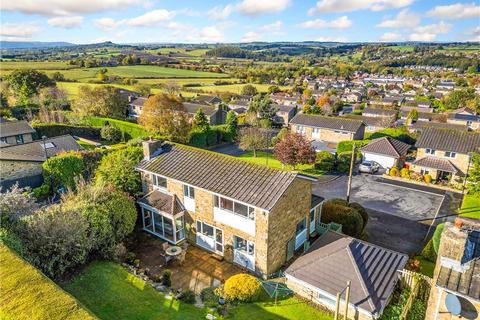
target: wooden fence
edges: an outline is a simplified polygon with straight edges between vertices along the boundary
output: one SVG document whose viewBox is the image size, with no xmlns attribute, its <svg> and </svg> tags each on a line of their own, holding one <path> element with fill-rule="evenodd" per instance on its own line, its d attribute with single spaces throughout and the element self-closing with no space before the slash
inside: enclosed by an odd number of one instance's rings
<svg viewBox="0 0 480 320">
<path fill-rule="evenodd" d="M 407 301 L 401 313 L 400 320 L 405 320 L 412 306 L 413 303 L 417 298 L 427 303 L 432 285 L 433 280 L 429 277 L 418 273 L 406 270 L 401 271 L 400 285 L 404 288 L 409 288 L 411 291 Z"/>
</svg>

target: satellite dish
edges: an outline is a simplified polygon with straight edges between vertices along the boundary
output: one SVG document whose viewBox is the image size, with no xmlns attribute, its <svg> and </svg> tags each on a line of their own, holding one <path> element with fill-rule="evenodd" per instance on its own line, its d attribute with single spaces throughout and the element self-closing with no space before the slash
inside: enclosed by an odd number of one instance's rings
<svg viewBox="0 0 480 320">
<path fill-rule="evenodd" d="M 445 305 L 447 309 L 451 314 L 455 316 L 459 316 L 461 312 L 461 305 L 460 301 L 456 295 L 448 293 L 445 299 Z"/>
</svg>

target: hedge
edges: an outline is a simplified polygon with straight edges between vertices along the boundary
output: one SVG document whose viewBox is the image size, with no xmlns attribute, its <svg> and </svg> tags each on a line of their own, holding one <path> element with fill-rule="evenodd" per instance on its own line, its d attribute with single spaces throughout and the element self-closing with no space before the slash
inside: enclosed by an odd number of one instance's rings
<svg viewBox="0 0 480 320">
<path fill-rule="evenodd" d="M 224 125 L 218 125 L 216 126 L 211 126 L 209 130 L 205 132 L 203 131 L 191 130 L 190 135 L 189 144 L 196 147 L 201 148 L 209 147 L 213 146 L 222 142 L 233 142 L 233 137 L 232 133 L 228 130 L 228 126 Z"/>
<path fill-rule="evenodd" d="M 75 136 L 79 136 L 87 138 L 96 140 L 100 139 L 100 134 L 101 128 L 97 128 L 89 126 L 71 125 L 67 124 L 53 123 L 33 123 L 32 126 L 37 132 L 37 137 L 40 138 L 43 136 L 52 137 L 69 134 Z"/>
<path fill-rule="evenodd" d="M 338 154 L 346 152 L 351 152 L 353 147 L 353 144 L 355 144 L 357 148 L 357 150 L 370 142 L 370 140 L 345 140 L 347 141 L 342 141 L 338 143 L 336 152 Z"/>
<path fill-rule="evenodd" d="M 347 235 L 355 237 L 360 237 L 365 229 L 368 216 L 363 217 L 363 212 L 359 213 L 359 207 L 363 209 L 359 204 L 350 204 L 342 199 L 330 199 L 323 204 L 322 208 L 321 221 L 328 224 L 332 222 L 337 223 L 342 225 L 342 231 Z"/>
<path fill-rule="evenodd" d="M 121 130 L 124 135 L 125 140 L 129 140 L 133 138 L 145 138 L 150 136 L 146 129 L 140 125 L 133 123 L 119 120 L 115 119 L 98 117 L 94 116 L 84 117 L 83 121 L 88 124 L 94 127 L 102 127 L 108 124 Z"/>
</svg>

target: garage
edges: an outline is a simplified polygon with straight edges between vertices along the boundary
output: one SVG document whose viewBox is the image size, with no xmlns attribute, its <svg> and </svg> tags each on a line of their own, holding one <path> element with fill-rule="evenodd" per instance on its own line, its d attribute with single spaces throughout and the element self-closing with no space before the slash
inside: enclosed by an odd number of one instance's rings
<svg viewBox="0 0 480 320">
<path fill-rule="evenodd" d="M 394 166 L 401 166 L 404 160 L 407 153 L 411 146 L 408 144 L 390 137 L 381 137 L 383 138 L 374 139 L 360 150 L 364 158 L 362 159 L 376 162 L 384 169 L 393 167 Z"/>
</svg>

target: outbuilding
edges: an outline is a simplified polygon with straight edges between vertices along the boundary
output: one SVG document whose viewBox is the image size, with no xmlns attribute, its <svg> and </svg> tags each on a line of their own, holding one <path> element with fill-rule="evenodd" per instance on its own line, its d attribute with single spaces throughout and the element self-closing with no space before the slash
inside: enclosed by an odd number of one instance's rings
<svg viewBox="0 0 480 320">
<path fill-rule="evenodd" d="M 411 146 L 408 144 L 390 137 L 381 137 L 383 138 L 374 139 L 360 150 L 365 161 L 373 161 L 379 164 L 382 168 L 386 169 L 395 166 L 401 166 L 404 160 L 407 153 Z"/>
</svg>

